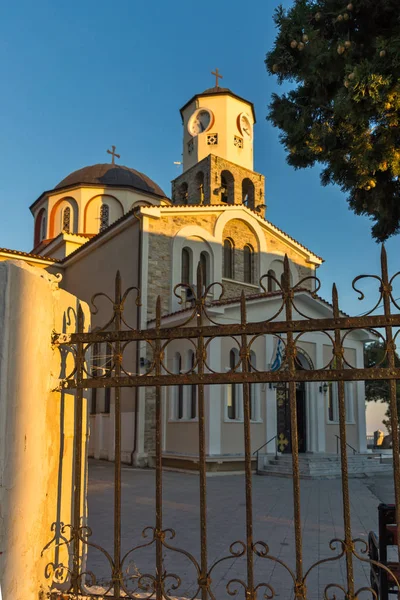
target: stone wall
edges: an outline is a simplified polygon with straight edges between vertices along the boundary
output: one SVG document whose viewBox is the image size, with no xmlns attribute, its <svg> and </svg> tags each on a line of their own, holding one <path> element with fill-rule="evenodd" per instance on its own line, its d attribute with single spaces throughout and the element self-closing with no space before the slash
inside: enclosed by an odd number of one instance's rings
<svg viewBox="0 0 400 600">
<path fill-rule="evenodd" d="M 210 155 L 172 181 L 172 199 L 174 204 L 218 204 L 223 203 L 221 185 L 221 174 L 225 171 L 228 185 L 228 204 L 243 204 L 242 182 L 247 179 L 254 185 L 254 200 L 250 199 L 247 207 L 255 209 L 265 206 L 265 179 L 262 175 L 214 155 Z M 199 189 L 200 174 L 204 175 L 203 192 Z M 229 183 L 230 178 L 229 173 L 233 179 L 233 185 Z M 262 209 L 260 214 L 264 214 Z"/>
<path fill-rule="evenodd" d="M 149 251 L 148 274 L 148 308 L 147 319 L 149 320 L 155 317 L 155 312 L 157 296 L 161 294 L 162 304 L 162 313 L 165 314 L 170 311 L 170 304 L 172 275 L 171 271 L 172 265 L 170 258 L 172 253 L 172 245 L 174 237 L 179 230 L 186 226 L 200 226 L 212 234 L 217 217 L 216 214 L 201 215 L 201 214 L 182 216 L 171 215 L 170 218 L 164 214 L 161 221 L 157 219 L 153 219 L 149 220 Z"/>
</svg>

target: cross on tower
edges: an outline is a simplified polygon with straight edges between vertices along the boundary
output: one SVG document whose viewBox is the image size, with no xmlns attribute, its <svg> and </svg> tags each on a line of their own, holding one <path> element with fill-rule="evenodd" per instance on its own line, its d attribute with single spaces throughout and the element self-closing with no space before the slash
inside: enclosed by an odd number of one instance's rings
<svg viewBox="0 0 400 600">
<path fill-rule="evenodd" d="M 112 145 L 112 150 L 107 149 L 107 153 L 111 154 L 112 156 L 112 164 L 115 164 L 115 157 L 120 158 L 120 155 L 115 153 L 116 146 Z"/>
<path fill-rule="evenodd" d="M 216 86 L 214 87 L 219 87 L 219 78 L 223 78 L 223 76 L 219 74 L 218 68 L 216 68 L 215 72 L 212 72 L 210 73 L 216 77 Z"/>
</svg>

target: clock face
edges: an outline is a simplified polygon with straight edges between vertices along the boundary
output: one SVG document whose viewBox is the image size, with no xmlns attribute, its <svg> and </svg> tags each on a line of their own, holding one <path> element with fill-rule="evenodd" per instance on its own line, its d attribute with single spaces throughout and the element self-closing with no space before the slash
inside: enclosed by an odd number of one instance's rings
<svg viewBox="0 0 400 600">
<path fill-rule="evenodd" d="M 188 124 L 188 130 L 190 134 L 194 137 L 206 131 L 211 127 L 213 120 L 213 116 L 210 110 L 202 108 L 196 111 L 191 117 Z"/>
<path fill-rule="evenodd" d="M 238 118 L 238 123 L 239 129 L 243 136 L 244 137 L 251 140 L 252 138 L 252 127 L 251 122 L 249 116 L 245 113 L 241 113 Z"/>
</svg>

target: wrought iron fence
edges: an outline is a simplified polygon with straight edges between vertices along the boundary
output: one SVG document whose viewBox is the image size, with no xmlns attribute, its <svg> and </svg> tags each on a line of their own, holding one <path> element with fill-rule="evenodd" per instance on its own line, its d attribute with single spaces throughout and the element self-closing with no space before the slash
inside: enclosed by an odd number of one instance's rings
<svg viewBox="0 0 400 600">
<path fill-rule="evenodd" d="M 74 359 L 74 369 L 61 382 L 61 389 L 74 391 L 76 395 L 74 494 L 74 522 L 67 525 L 58 524 L 62 541 L 53 538 L 45 550 L 58 543 L 66 544 L 71 551 L 71 564 L 48 564 L 47 574 L 50 580 L 49 595 L 56 595 L 59 582 L 67 583 L 65 598 L 169 598 L 180 595 L 180 575 L 164 570 L 163 551 L 174 551 L 188 558 L 196 573 L 196 589 L 190 598 L 215 599 L 212 580 L 216 567 L 224 561 L 240 557 L 246 559 L 246 578 L 232 577 L 225 587 L 231 596 L 241 593 L 246 599 L 273 598 L 280 592 L 269 583 L 255 580 L 254 562 L 256 558 L 276 562 L 289 574 L 293 584 L 293 598 L 306 599 L 310 592 L 307 588 L 311 573 L 321 565 L 344 558 L 346 566 L 346 586 L 333 582 L 326 584 L 324 594 L 327 599 L 340 591 L 345 599 L 355 599 L 368 590 L 376 599 L 380 591 L 372 587 L 355 588 L 354 561 L 372 564 L 389 573 L 389 567 L 369 558 L 366 541 L 353 537 L 351 523 L 344 385 L 346 381 L 388 380 L 393 442 L 393 470 L 396 510 L 398 556 L 400 557 L 400 467 L 398 419 L 396 397 L 396 381 L 400 379 L 400 371 L 395 362 L 397 329 L 400 325 L 400 307 L 393 295 L 393 283 L 399 272 L 389 278 L 386 251 L 382 248 L 380 275 L 361 275 L 353 280 L 353 289 L 363 298 L 358 286 L 360 280 L 372 277 L 379 285 L 379 298 L 375 306 L 364 316 L 348 317 L 340 313 L 337 289 L 333 285 L 331 318 L 311 319 L 296 305 L 296 292 L 304 287 L 305 279 L 291 288 L 288 258 L 284 262 L 283 281 L 273 280 L 280 291 L 279 307 L 273 316 L 262 322 L 248 322 L 246 314 L 247 299 L 243 293 L 240 300 L 240 323 L 217 323 L 210 310 L 210 289 L 217 284 L 203 286 L 201 270 L 198 270 L 196 288 L 185 285 L 176 286 L 189 289 L 194 300 L 179 328 L 165 326 L 161 312 L 161 298 L 157 300 L 154 327 L 144 330 L 132 329 L 124 318 L 124 307 L 129 293 L 136 293 L 136 302 L 140 305 L 140 291 L 133 287 L 122 293 L 120 275 L 116 277 L 114 298 L 106 297 L 111 303 L 112 315 L 103 328 L 85 333 L 82 309 L 78 312 L 76 334 L 54 334 L 53 343 L 64 352 L 70 352 Z M 341 481 L 344 527 L 344 538 L 331 540 L 330 547 L 336 554 L 307 566 L 303 565 L 303 546 L 300 507 L 300 480 L 296 396 L 296 382 L 338 382 L 339 442 L 341 461 Z M 250 410 L 250 384 L 286 382 L 290 407 L 295 548 L 294 568 L 271 553 L 267 540 L 257 540 L 253 529 L 252 464 Z M 226 556 L 210 564 L 208 555 L 207 528 L 206 425 L 204 388 L 207 384 L 241 384 L 243 390 L 244 478 L 246 539 L 232 541 Z M 162 426 L 163 410 L 162 387 L 196 384 L 198 404 L 198 432 L 200 545 L 199 560 L 190 552 L 173 546 L 174 531 L 164 525 L 163 500 Z M 144 543 L 121 555 L 121 387 L 155 387 L 155 522 L 144 528 Z M 82 433 L 84 388 L 115 388 L 115 416 L 114 519 L 114 550 L 102 548 L 91 541 L 92 530 L 82 520 L 81 510 L 82 480 Z M 379 337 L 384 343 L 385 350 L 383 362 L 370 368 L 357 368 L 345 358 L 344 345 L 347 336 L 356 329 L 383 330 Z M 306 332 L 323 332 L 331 342 L 332 354 L 329 363 L 320 369 L 300 370 L 296 368 L 299 339 Z M 255 339 L 267 335 L 277 336 L 285 346 L 282 366 L 276 371 L 255 368 L 250 361 L 250 351 Z M 237 340 L 240 351 L 238 364 L 228 372 L 215 372 L 208 360 L 208 352 L 212 339 L 230 337 Z M 172 373 L 165 361 L 168 345 L 174 340 L 189 340 L 195 350 L 195 364 L 185 373 Z M 130 588 L 126 570 L 128 562 L 133 553 L 154 546 L 156 567 L 154 573 L 136 574 L 131 578 L 135 585 Z M 82 558 L 88 548 L 95 548 L 105 556 L 109 565 L 109 584 L 99 591 L 95 574 L 86 570 Z M 146 371 L 133 375 L 124 364 L 124 354 L 131 344 L 145 344 L 149 350 Z M 105 373 L 92 372 L 90 357 L 94 344 L 107 343 L 112 347 L 111 364 Z M 265 275 L 259 283 L 268 297 Z M 319 280 L 315 281 L 313 296 L 319 291 Z M 395 573 L 391 573 L 392 582 L 398 585 Z M 374 314 L 382 304 L 383 314 Z M 95 294 L 93 302 L 101 295 Z"/>
</svg>

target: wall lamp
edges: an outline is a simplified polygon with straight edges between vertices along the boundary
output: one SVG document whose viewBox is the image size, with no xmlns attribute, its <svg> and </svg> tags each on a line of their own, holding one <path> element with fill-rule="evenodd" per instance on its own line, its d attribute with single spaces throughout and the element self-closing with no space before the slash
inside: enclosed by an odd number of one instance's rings
<svg viewBox="0 0 400 600">
<path fill-rule="evenodd" d="M 319 392 L 324 394 L 324 396 L 327 392 L 329 387 L 327 383 L 326 382 L 319 386 Z"/>
</svg>

